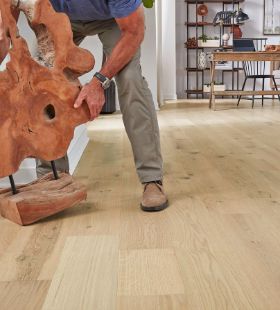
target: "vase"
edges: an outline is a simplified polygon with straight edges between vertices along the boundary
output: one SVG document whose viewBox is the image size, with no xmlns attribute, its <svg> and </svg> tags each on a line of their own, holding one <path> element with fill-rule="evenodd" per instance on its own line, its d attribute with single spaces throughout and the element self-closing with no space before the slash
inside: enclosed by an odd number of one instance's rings
<svg viewBox="0 0 280 310">
<path fill-rule="evenodd" d="M 234 25 L 232 29 L 231 27 L 231 33 L 233 33 L 233 37 L 234 39 L 238 39 L 242 38 L 242 32 L 239 26 L 240 25 Z"/>
</svg>

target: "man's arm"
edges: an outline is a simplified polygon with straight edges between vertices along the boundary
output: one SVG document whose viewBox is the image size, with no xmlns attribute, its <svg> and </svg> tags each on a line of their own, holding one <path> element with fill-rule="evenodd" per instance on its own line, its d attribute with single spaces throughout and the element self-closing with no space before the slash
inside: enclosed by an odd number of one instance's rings
<svg viewBox="0 0 280 310">
<path fill-rule="evenodd" d="M 7 36 L 5 32 L 5 28 L 3 22 L 1 14 L 1 11 L 0 14 L 0 64 L 2 63 L 6 56 L 8 52 L 10 45 L 10 40 Z M 19 12 L 17 9 L 13 9 L 12 12 L 12 13 L 16 20 L 17 21 L 19 16 Z"/>
<path fill-rule="evenodd" d="M 145 28 L 144 10 L 141 5 L 138 10 L 133 13 L 129 16 L 121 19 L 116 19 L 116 23 L 117 22 L 121 31 L 121 39 L 113 50 L 111 55 L 105 64 L 100 72 L 105 76 L 111 79 L 129 63 L 139 48 L 144 38 Z"/>
<path fill-rule="evenodd" d="M 100 73 L 111 79 L 129 63 L 139 48 L 144 38 L 145 28 L 145 24 L 144 11 L 141 5 L 137 10 L 127 17 L 118 19 L 115 20 L 118 24 L 121 31 L 121 37 L 111 54 L 102 68 Z M 85 100 L 88 105 L 91 116 L 91 120 L 95 119 L 99 114 L 105 101 L 104 91 L 99 81 L 94 77 L 89 84 L 85 85 L 75 103 L 74 108 L 79 108 Z"/>
</svg>

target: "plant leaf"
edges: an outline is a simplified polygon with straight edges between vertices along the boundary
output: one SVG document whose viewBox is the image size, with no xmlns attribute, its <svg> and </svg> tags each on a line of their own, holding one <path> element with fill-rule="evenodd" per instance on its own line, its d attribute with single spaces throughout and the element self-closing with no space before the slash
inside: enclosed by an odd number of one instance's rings
<svg viewBox="0 0 280 310">
<path fill-rule="evenodd" d="M 152 8 L 154 3 L 154 0 L 142 0 L 144 5 L 144 7 L 148 8 Z"/>
</svg>

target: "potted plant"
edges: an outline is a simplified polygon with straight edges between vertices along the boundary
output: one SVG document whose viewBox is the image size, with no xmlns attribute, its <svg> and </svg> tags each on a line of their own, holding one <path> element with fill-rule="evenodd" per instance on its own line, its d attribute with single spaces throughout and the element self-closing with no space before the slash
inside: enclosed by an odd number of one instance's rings
<svg viewBox="0 0 280 310">
<path fill-rule="evenodd" d="M 198 38 L 198 47 L 219 47 L 220 45 L 220 41 L 219 37 L 215 37 L 213 38 L 208 36 L 204 34 Z"/>
</svg>

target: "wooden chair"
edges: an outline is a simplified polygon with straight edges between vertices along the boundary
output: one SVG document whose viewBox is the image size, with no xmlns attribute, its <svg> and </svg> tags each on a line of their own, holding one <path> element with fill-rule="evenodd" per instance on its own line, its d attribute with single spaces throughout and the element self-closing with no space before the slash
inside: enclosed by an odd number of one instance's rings
<svg viewBox="0 0 280 310">
<path fill-rule="evenodd" d="M 245 88 L 246 84 L 248 80 L 253 80 L 253 89 L 255 92 L 256 88 L 256 82 L 258 79 L 262 79 L 262 89 L 264 92 L 265 84 L 265 79 L 269 79 L 274 90 L 278 90 L 278 88 L 276 82 L 275 77 L 272 71 L 268 74 L 266 74 L 266 62 L 264 61 L 253 62 L 251 61 L 244 61 L 243 63 L 243 67 L 245 75 L 245 79 L 242 88 L 242 92 Z M 254 106 L 255 101 L 255 97 L 253 94 L 252 99 L 252 109 Z M 262 95 L 262 107 L 264 104 L 264 95 Z M 239 96 L 237 105 L 239 105 L 241 98 L 241 96 Z M 278 97 L 280 102 L 280 94 Z"/>
<path fill-rule="evenodd" d="M 271 62 L 270 68 L 270 72 L 272 76 L 273 75 L 275 79 L 277 87 L 279 86 L 280 88 L 280 62 L 278 61 L 274 62 Z M 272 79 L 271 80 L 270 85 L 271 83 L 271 88 L 272 90 L 276 90 L 278 88 L 275 88 L 275 84 Z M 273 100 L 275 96 L 273 94 Z"/>
</svg>

